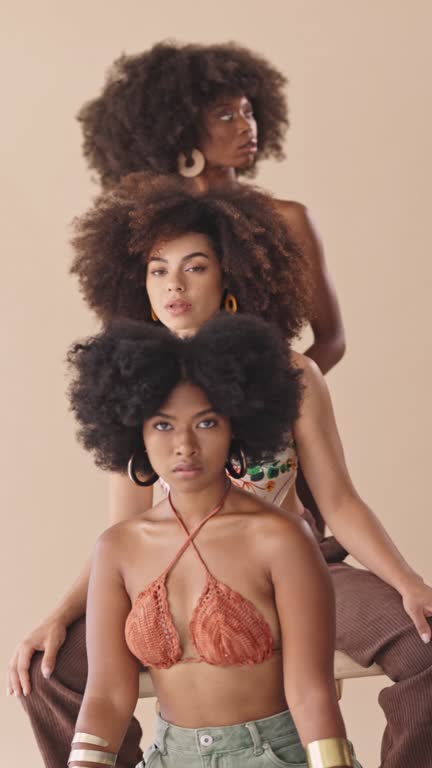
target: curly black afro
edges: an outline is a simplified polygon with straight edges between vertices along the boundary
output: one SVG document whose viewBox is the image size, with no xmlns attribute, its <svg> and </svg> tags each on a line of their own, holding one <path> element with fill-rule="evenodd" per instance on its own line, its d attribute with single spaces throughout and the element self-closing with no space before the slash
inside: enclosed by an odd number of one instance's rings
<svg viewBox="0 0 432 768">
<path fill-rule="evenodd" d="M 310 316 L 310 285 L 308 265 L 301 251 L 290 235 L 285 222 L 276 211 L 271 198 L 248 185 L 239 184 L 215 188 L 205 193 L 194 192 L 182 181 L 168 177 L 148 178 L 147 174 L 132 174 L 115 189 L 101 195 L 89 212 L 75 221 L 75 235 L 73 241 L 75 256 L 71 271 L 78 275 L 81 290 L 87 303 L 105 323 L 118 316 L 136 320 L 151 320 L 151 309 L 145 286 L 146 282 L 147 261 L 152 248 L 160 239 L 172 239 L 190 232 L 206 234 L 211 240 L 220 261 L 224 282 L 228 290 L 236 296 L 240 309 L 277 324 L 286 338 L 291 339 L 298 334 Z"/>
<path fill-rule="evenodd" d="M 203 390 L 214 409 L 229 419 L 236 439 L 240 441 L 249 460 L 254 463 L 270 459 L 286 446 L 289 432 L 298 414 L 302 394 L 301 371 L 291 363 L 289 349 L 275 327 L 252 316 L 235 316 L 221 314 L 209 321 L 193 338 L 180 339 L 164 328 L 146 323 L 119 320 L 100 334 L 72 347 L 67 357 L 74 375 L 69 392 L 71 406 L 79 425 L 79 440 L 86 449 L 93 452 L 98 466 L 109 471 L 125 472 L 129 458 L 142 446 L 142 424 L 159 410 L 176 386 L 183 381 L 189 381 Z"/>
<path fill-rule="evenodd" d="M 244 94 L 251 101 L 258 127 L 258 147 L 257 160 L 271 156 L 283 159 L 283 137 L 288 126 L 287 107 L 284 91 L 286 78 L 262 57 L 234 43 L 207 46 L 199 45 L 184 45 L 163 41 L 144 53 L 120 57 L 110 69 L 106 83 L 100 96 L 84 105 L 78 115 L 84 134 L 83 150 L 89 166 L 97 171 L 104 186 L 113 185 L 130 172 L 149 171 L 165 174 L 175 172 L 179 152 L 189 153 L 198 142 L 203 109 L 219 96 Z M 242 172 L 253 174 L 253 168 Z"/>
</svg>

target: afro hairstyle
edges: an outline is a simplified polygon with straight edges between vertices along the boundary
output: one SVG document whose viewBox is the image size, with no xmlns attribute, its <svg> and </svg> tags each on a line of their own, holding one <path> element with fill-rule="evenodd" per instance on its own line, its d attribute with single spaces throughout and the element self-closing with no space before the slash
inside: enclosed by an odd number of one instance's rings
<svg viewBox="0 0 432 768">
<path fill-rule="evenodd" d="M 248 185 L 238 184 L 214 188 L 204 193 L 193 192 L 185 182 L 172 177 L 150 177 L 146 174 L 132 174 L 114 189 L 100 195 L 88 212 L 75 220 L 72 244 L 75 252 L 71 270 L 78 278 L 81 291 L 87 304 L 106 323 L 117 317 L 139 320 L 151 320 L 151 309 L 146 287 L 147 262 L 152 248 L 161 240 L 169 240 L 193 232 L 208 235 L 220 261 L 223 280 L 227 290 L 235 295 L 240 309 L 277 324 L 287 340 L 296 337 L 311 316 L 309 264 L 291 235 L 284 220 L 276 210 L 271 197 Z"/>
<path fill-rule="evenodd" d="M 272 156 L 279 160 L 283 158 L 283 140 L 288 125 L 287 106 L 284 91 L 287 79 L 262 57 L 234 43 L 207 46 L 199 45 L 183 45 L 172 42 L 160 42 L 145 52 L 134 55 L 123 55 L 112 65 L 100 96 L 85 104 L 77 115 L 83 130 L 83 151 L 90 168 L 97 172 L 103 186 L 111 186 L 131 172 L 151 171 L 160 174 L 176 172 L 178 152 L 189 153 L 197 144 L 201 127 L 203 109 L 221 95 L 233 95 L 244 94 L 251 102 L 258 128 L 258 151 L 255 160 Z M 254 167 L 243 172 L 253 175 Z"/>
<path fill-rule="evenodd" d="M 158 411 L 174 389 L 185 380 L 202 389 L 215 410 L 230 420 L 233 433 L 242 446 L 249 461 L 256 462 L 271 459 L 288 444 L 290 430 L 299 412 L 302 394 L 301 371 L 291 361 L 289 348 L 275 327 L 253 316 L 220 314 L 204 325 L 193 337 L 182 339 L 160 326 L 130 321 L 117 321 L 101 333 L 71 347 L 68 358 L 73 377 L 69 389 L 70 404 L 79 426 L 78 437 L 83 446 L 94 454 L 96 464 L 102 469 L 125 473 L 129 458 L 143 446 L 142 430 L 144 422 Z"/>
</svg>

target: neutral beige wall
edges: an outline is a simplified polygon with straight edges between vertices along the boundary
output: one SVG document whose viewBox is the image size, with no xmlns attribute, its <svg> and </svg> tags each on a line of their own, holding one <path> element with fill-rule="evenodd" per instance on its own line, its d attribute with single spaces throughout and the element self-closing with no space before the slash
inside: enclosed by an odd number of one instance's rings
<svg viewBox="0 0 432 768">
<path fill-rule="evenodd" d="M 75 443 L 73 423 L 66 410 L 63 359 L 68 343 L 95 328 L 68 274 L 68 224 L 73 215 L 84 210 L 95 190 L 80 155 L 80 133 L 73 116 L 82 102 L 97 92 L 108 64 L 122 51 L 136 52 L 165 37 L 208 42 L 234 39 L 262 52 L 289 75 L 292 125 L 284 164 L 268 163 L 259 174 L 260 183 L 279 195 L 308 203 L 324 235 L 329 264 L 340 295 L 348 338 L 348 355 L 329 378 L 351 469 L 360 491 L 372 505 L 412 563 L 431 580 L 429 505 L 431 412 L 430 405 L 429 311 L 432 270 L 428 259 L 431 167 L 430 42 L 432 7 L 428 0 L 290 0 L 194 2 L 76 0 L 72 3 L 44 0 L 35 3 L 9 2 L 1 47 L 2 160 L 4 216 L 2 224 L 2 438 L 2 631 L 1 663 L 4 667 L 15 642 L 48 612 L 77 572 L 106 518 L 106 482 Z M 377 764 L 383 718 L 375 697 L 383 681 L 376 680 L 347 684 L 343 706 L 349 729 L 365 767 Z M 1 699 L 1 762 L 11 768 L 42 765 L 18 701 Z M 149 736 L 151 707 L 146 705 L 144 721 Z"/>
</svg>

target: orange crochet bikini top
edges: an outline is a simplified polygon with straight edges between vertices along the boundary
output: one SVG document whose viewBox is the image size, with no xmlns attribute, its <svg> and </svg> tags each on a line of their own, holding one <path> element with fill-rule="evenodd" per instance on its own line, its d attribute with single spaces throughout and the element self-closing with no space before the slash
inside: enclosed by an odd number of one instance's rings
<svg viewBox="0 0 432 768">
<path fill-rule="evenodd" d="M 169 503 L 177 520 L 187 535 L 185 543 L 163 573 L 142 591 L 136 599 L 126 621 L 125 634 L 128 647 L 144 666 L 160 669 L 167 669 L 180 662 L 203 662 L 219 666 L 257 664 L 270 658 L 274 653 L 272 633 L 267 622 L 250 601 L 212 576 L 194 543 L 194 539 L 206 522 L 221 510 L 230 488 L 228 488 L 221 501 L 199 524 L 191 534 L 174 507 L 169 495 Z M 189 628 L 191 641 L 197 653 L 196 657 L 184 658 L 179 637 L 169 609 L 166 583 L 169 573 L 191 544 L 207 573 L 205 585 L 193 613 Z"/>
</svg>

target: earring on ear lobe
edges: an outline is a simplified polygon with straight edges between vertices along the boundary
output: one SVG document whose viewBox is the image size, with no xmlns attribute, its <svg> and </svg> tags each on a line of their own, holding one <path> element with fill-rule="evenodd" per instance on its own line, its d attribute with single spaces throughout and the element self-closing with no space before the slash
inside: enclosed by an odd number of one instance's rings
<svg viewBox="0 0 432 768">
<path fill-rule="evenodd" d="M 247 461 L 246 456 L 241 444 L 237 439 L 233 439 L 231 443 L 229 456 L 226 462 L 225 467 L 229 475 L 235 479 L 241 479 L 247 473 Z"/>
<path fill-rule="evenodd" d="M 151 315 L 152 319 L 154 322 L 158 322 L 159 318 L 158 318 L 153 309 L 152 307 L 151 310 Z"/>
<path fill-rule="evenodd" d="M 224 308 L 226 312 L 233 314 L 237 313 L 238 309 L 238 304 L 236 299 L 234 295 L 230 293 L 228 293 L 225 298 L 224 303 Z"/>
<path fill-rule="evenodd" d="M 192 178 L 198 176 L 204 170 L 205 164 L 205 158 L 202 152 L 194 147 L 188 157 L 184 152 L 180 152 L 177 159 L 177 169 L 179 174 L 186 178 Z"/>
<path fill-rule="evenodd" d="M 140 480 L 137 474 L 135 464 L 137 456 L 137 453 L 134 453 L 131 457 L 128 462 L 127 469 L 128 476 L 131 481 L 136 485 L 143 487 L 148 487 L 152 485 L 159 479 L 159 475 L 154 471 L 149 463 L 149 468 L 150 474 L 147 480 Z M 144 448 L 143 452 L 145 456 L 148 462 L 147 452 Z"/>
</svg>

